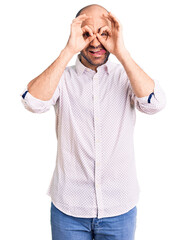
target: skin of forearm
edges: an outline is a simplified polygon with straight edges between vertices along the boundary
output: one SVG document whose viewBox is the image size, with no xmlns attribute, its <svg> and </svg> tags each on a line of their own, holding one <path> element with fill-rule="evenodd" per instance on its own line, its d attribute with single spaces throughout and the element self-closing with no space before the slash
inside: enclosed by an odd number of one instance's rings
<svg viewBox="0 0 186 240">
<path fill-rule="evenodd" d="M 57 59 L 44 71 L 38 76 L 34 79 L 29 82 L 27 86 L 27 89 L 31 95 L 38 99 L 46 101 L 51 99 L 58 85 L 60 79 L 68 63 L 73 56 L 73 54 L 66 46 L 61 52 Z"/>
<path fill-rule="evenodd" d="M 127 75 L 129 79 L 133 90 L 135 95 L 138 97 L 143 97 L 147 96 L 154 91 L 154 87 L 155 85 L 153 80 L 136 64 L 130 55 L 130 54 L 126 49 L 122 51 L 122 55 L 120 52 L 120 57 L 119 55 L 118 59 L 121 63 L 126 71 Z"/>
</svg>

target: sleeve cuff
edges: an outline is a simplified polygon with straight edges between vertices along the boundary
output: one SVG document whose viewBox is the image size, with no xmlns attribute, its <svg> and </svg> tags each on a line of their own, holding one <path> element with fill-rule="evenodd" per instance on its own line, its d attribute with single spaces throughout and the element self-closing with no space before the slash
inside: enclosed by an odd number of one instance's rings
<svg viewBox="0 0 186 240">
<path fill-rule="evenodd" d="M 153 92 L 148 96 L 143 97 L 139 98 L 141 97 L 136 97 L 137 101 L 140 103 L 151 103 L 151 99 L 154 94 L 154 92 Z"/>
<path fill-rule="evenodd" d="M 132 98 L 135 103 L 136 108 L 140 111 L 149 114 L 153 114 L 158 112 L 164 108 L 166 104 L 166 99 L 165 94 L 160 85 L 158 81 L 153 79 L 155 84 L 153 92 L 151 92 L 148 96 L 142 97 L 138 97 L 134 95 L 134 93 L 133 92 Z"/>
<path fill-rule="evenodd" d="M 142 103 L 148 103 L 148 100 L 151 94 L 149 96 L 141 97 L 137 97 L 136 95 L 136 98 L 137 102 Z"/>
<path fill-rule="evenodd" d="M 28 91 L 27 89 L 24 93 L 23 95 L 22 93 L 22 98 L 24 99 Z"/>
<path fill-rule="evenodd" d="M 60 82 L 57 87 L 51 99 L 47 100 L 42 100 L 35 97 L 28 91 L 28 86 L 26 86 L 26 87 L 22 93 L 20 94 L 21 98 L 21 101 L 26 109 L 34 113 L 43 113 L 49 110 L 52 105 L 55 106 L 56 103 L 60 95 Z"/>
<path fill-rule="evenodd" d="M 137 97 L 136 95 L 136 100 L 140 103 L 149 103 L 149 105 L 152 101 L 153 97 L 155 97 L 155 94 L 158 87 L 158 85 L 157 81 L 156 81 L 153 79 L 155 86 L 154 87 L 154 91 L 147 96 L 143 97 Z"/>
</svg>

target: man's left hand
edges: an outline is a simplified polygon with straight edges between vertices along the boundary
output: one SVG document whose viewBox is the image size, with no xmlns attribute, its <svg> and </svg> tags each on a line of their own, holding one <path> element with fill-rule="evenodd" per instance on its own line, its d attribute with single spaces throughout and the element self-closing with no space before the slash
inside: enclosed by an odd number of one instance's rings
<svg viewBox="0 0 186 240">
<path fill-rule="evenodd" d="M 122 26 L 118 19 L 110 12 L 109 11 L 108 15 L 103 14 L 103 16 L 111 22 L 111 28 L 108 27 L 110 26 L 105 26 L 101 28 L 99 33 L 95 34 L 97 35 L 97 37 L 101 43 L 106 49 L 108 51 L 113 54 L 118 58 L 122 53 L 122 52 L 126 50 L 126 47 L 125 49 L 122 33 Z"/>
</svg>

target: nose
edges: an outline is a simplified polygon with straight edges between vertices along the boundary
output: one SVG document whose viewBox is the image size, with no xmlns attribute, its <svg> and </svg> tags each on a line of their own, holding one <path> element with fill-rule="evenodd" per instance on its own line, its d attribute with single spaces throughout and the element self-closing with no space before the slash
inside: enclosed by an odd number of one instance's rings
<svg viewBox="0 0 186 240">
<path fill-rule="evenodd" d="M 101 43 L 100 42 L 97 37 L 95 38 L 91 41 L 89 45 L 95 47 L 101 46 L 100 45 Z"/>
</svg>

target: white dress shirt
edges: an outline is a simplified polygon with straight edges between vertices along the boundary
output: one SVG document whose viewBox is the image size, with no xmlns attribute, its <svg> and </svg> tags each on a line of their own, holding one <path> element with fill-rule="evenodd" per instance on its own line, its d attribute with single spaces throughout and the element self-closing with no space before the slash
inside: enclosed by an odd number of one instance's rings
<svg viewBox="0 0 186 240">
<path fill-rule="evenodd" d="M 54 106 L 56 117 L 57 153 L 56 160 L 56 165 L 47 193 L 56 207 L 64 213 L 75 217 L 92 218 L 99 218 L 116 216 L 127 212 L 133 208 L 138 203 L 140 190 L 137 178 L 134 154 L 133 134 L 136 117 L 136 108 L 140 111 L 149 114 L 153 114 L 164 108 L 166 102 L 165 95 L 158 82 L 153 79 L 155 83 L 154 91 L 151 95 L 140 98 L 136 97 L 132 90 L 131 85 L 125 70 L 121 64 L 113 63 L 109 60 L 104 64 L 97 68 L 97 72 L 85 67 L 80 61 L 78 54 L 75 66 L 67 66 L 52 97 L 49 101 L 44 101 L 36 98 L 27 91 L 21 99 L 25 108 L 34 113 L 43 113 L 49 110 L 52 105 Z M 27 89 L 26 87 L 21 96 Z"/>
</svg>

